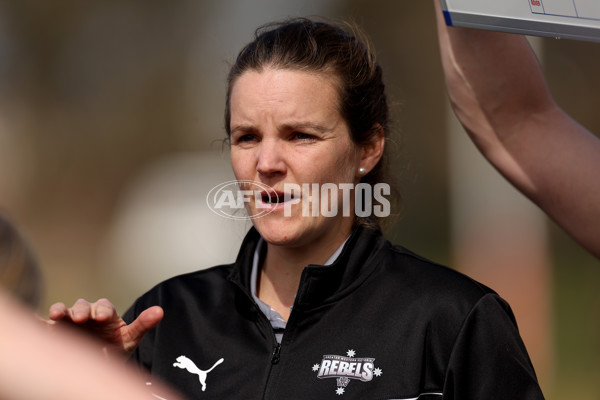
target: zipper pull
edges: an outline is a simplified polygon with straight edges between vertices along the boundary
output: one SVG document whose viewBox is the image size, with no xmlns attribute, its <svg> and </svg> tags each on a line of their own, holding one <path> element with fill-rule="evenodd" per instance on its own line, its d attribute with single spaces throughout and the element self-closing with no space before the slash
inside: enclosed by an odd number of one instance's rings
<svg viewBox="0 0 600 400">
<path fill-rule="evenodd" d="M 271 361 L 273 365 L 274 364 L 278 364 L 280 360 L 280 356 L 281 344 L 279 343 L 278 342 L 273 352 Z"/>
</svg>

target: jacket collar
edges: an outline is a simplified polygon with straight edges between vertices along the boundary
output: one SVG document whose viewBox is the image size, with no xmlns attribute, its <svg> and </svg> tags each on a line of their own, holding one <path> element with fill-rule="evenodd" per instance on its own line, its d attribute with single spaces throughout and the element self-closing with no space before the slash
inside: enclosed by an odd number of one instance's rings
<svg viewBox="0 0 600 400">
<path fill-rule="evenodd" d="M 344 246 L 342 252 L 334 263 L 326 267 L 319 265 L 309 265 L 303 271 L 295 305 L 305 306 L 316 305 L 335 301 L 351 292 L 361 285 L 364 281 L 376 268 L 380 264 L 376 260 L 382 256 L 379 250 L 388 244 L 381 232 L 373 229 L 358 226 L 354 230 Z M 253 226 L 246 236 L 242 244 L 230 276 L 231 280 L 237 283 L 250 293 L 251 271 L 254 252 L 260 238 L 259 234 Z"/>
</svg>

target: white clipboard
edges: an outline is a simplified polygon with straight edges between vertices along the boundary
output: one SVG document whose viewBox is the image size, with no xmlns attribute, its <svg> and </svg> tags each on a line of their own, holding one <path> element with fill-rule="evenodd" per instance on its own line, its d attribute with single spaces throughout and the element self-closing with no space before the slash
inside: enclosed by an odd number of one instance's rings
<svg viewBox="0 0 600 400">
<path fill-rule="evenodd" d="M 600 0 L 440 0 L 445 19 L 447 25 L 502 31 L 511 33 L 569 39 L 600 42 Z"/>
</svg>

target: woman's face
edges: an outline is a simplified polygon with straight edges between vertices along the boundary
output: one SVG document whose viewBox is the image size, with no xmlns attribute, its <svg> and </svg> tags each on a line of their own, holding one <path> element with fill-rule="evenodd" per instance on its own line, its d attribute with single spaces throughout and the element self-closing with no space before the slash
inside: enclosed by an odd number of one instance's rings
<svg viewBox="0 0 600 400">
<path fill-rule="evenodd" d="M 344 215 L 342 203 L 344 199 L 342 191 L 337 195 L 338 211 L 334 216 L 325 216 L 319 211 L 316 216 L 303 209 L 301 195 L 308 202 L 307 193 L 292 192 L 294 199 L 286 205 L 283 198 L 292 196 L 289 184 L 318 184 L 320 189 L 324 183 L 334 184 L 337 189 L 340 184 L 356 184 L 359 180 L 358 170 L 361 157 L 361 149 L 351 141 L 348 127 L 338 111 L 338 94 L 331 75 L 305 72 L 297 70 L 267 68 L 259 72 L 250 69 L 239 76 L 232 89 L 230 100 L 231 116 L 231 157 L 234 174 L 238 180 L 247 180 L 259 182 L 273 188 L 280 202 L 274 204 L 251 198 L 248 203 L 249 215 L 255 215 L 263 209 L 273 210 L 265 216 L 253 219 L 253 223 L 264 239 L 271 244 L 287 246 L 302 246 L 344 239 L 351 232 L 354 216 L 354 195 L 346 196 L 350 201 L 350 215 Z"/>
</svg>

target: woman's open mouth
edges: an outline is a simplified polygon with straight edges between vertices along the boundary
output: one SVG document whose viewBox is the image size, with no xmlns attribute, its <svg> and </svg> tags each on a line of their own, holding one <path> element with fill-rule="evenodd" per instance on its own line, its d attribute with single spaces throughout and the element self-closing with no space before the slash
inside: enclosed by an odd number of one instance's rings
<svg viewBox="0 0 600 400">
<path fill-rule="evenodd" d="M 259 206 L 262 208 L 280 208 L 286 205 L 292 205 L 298 203 L 301 198 L 293 193 L 289 193 L 278 191 L 263 191 L 261 195 L 262 204 Z"/>
</svg>

